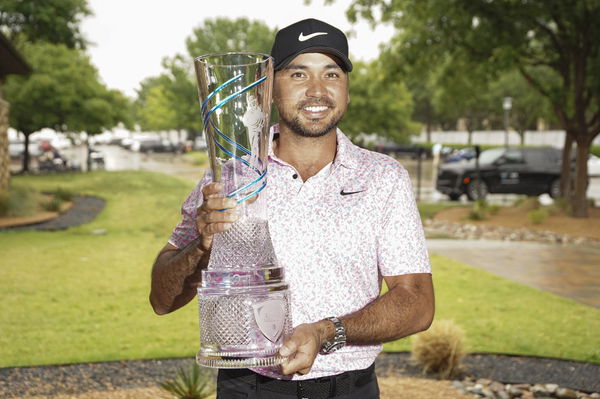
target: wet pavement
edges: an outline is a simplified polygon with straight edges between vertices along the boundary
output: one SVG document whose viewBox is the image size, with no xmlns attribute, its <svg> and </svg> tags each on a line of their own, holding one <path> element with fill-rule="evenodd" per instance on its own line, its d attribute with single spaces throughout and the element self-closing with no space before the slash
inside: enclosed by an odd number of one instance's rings
<svg viewBox="0 0 600 399">
<path fill-rule="evenodd" d="M 564 246 L 530 242 L 517 242 L 474 240 L 429 239 L 427 243 L 430 252 L 486 270 L 502 277 L 559 295 L 593 307 L 600 308 L 600 247 Z"/>
</svg>

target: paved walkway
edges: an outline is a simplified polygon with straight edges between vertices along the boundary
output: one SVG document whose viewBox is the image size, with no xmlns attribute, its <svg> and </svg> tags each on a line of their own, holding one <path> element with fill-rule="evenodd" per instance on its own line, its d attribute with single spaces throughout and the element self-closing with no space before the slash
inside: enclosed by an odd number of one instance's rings
<svg viewBox="0 0 600 399">
<path fill-rule="evenodd" d="M 428 247 L 431 253 L 438 254 L 491 272 L 513 281 L 519 282 L 563 296 L 593 307 L 600 308 L 600 247 L 565 246 L 528 242 L 516 242 L 473 240 L 428 239 Z"/>
</svg>

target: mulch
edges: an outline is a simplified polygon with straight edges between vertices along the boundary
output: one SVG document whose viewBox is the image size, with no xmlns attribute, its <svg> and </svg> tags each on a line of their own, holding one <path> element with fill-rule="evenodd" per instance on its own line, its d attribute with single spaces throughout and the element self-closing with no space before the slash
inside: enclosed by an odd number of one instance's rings
<svg viewBox="0 0 600 399">
<path fill-rule="evenodd" d="M 0 398 L 13 398 L 31 395 L 75 394 L 96 391 L 108 391 L 117 388 L 129 389 L 155 386 L 159 383 L 173 377 L 178 367 L 189 367 L 193 362 L 193 358 L 167 359 L 138 360 L 111 362 L 7 368 L 0 368 Z M 464 359 L 461 378 L 488 379 L 504 383 L 526 383 L 530 384 L 551 383 L 585 392 L 600 392 L 600 364 L 545 358 L 503 355 L 479 354 L 471 354 Z M 46 231 L 60 230 L 90 222 L 103 210 L 105 203 L 101 198 L 89 196 L 77 196 L 72 208 L 53 220 L 33 225 L 5 228 L 1 230 L 19 230 L 32 229 Z M 424 378 L 435 378 L 435 376 L 422 374 L 419 368 L 411 362 L 409 353 L 382 353 L 376 361 L 377 375 L 406 376 Z M 206 371 L 216 376 L 214 369 Z"/>
<path fill-rule="evenodd" d="M 56 218 L 39 223 L 24 225 L 0 228 L 0 231 L 18 231 L 27 230 L 50 231 L 64 230 L 68 228 L 91 222 L 104 208 L 105 202 L 102 198 L 91 196 L 76 196 L 72 207 L 64 213 L 59 214 Z"/>
<path fill-rule="evenodd" d="M 111 391 L 115 389 L 127 389 L 155 387 L 161 382 L 173 378 L 178 367 L 189 368 L 194 361 L 193 357 L 180 359 L 158 359 L 48 366 L 8 368 L 0 369 L 0 398 L 13 398 L 36 395 L 77 394 L 88 392 Z M 471 354 L 464 359 L 461 378 L 488 379 L 504 383 L 551 383 L 585 392 L 600 392 L 600 365 L 596 364 L 544 358 L 481 354 Z M 382 353 L 375 362 L 378 376 L 413 377 L 435 379 L 433 375 L 423 375 L 418 367 L 411 362 L 409 353 Z M 203 369 L 214 378 L 217 371 L 210 369 Z"/>
</svg>

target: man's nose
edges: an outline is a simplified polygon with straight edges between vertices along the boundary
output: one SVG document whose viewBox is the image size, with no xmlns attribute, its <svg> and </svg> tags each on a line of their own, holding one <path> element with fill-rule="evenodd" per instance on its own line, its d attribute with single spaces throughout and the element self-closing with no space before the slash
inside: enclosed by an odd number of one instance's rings
<svg viewBox="0 0 600 399">
<path fill-rule="evenodd" d="M 326 92 L 325 86 L 323 81 L 320 79 L 312 79 L 308 84 L 308 86 L 306 92 L 306 96 L 309 97 L 313 97 L 318 98 L 323 96 Z"/>
</svg>

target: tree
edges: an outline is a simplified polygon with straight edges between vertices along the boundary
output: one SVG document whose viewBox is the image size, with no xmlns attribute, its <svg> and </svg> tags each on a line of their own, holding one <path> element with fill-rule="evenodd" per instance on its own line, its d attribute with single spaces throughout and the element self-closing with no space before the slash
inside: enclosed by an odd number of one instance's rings
<svg viewBox="0 0 600 399">
<path fill-rule="evenodd" d="M 138 123 L 145 130 L 173 130 L 186 131 L 193 138 L 201 129 L 201 119 L 199 115 L 198 95 L 192 71 L 193 68 L 190 59 L 178 55 L 172 58 L 164 58 L 163 63 L 164 72 L 157 77 L 151 77 L 144 80 L 141 85 L 135 105 Z"/>
<path fill-rule="evenodd" d="M 432 101 L 436 113 L 447 119 L 454 120 L 463 119 L 468 133 L 468 143 L 471 144 L 472 131 L 486 127 L 495 109 L 490 103 L 488 81 L 485 71 L 464 63 L 459 59 L 448 58 L 436 68 L 432 70 L 434 91 Z"/>
<path fill-rule="evenodd" d="M 261 22 L 240 18 L 233 20 L 225 18 L 206 19 L 199 27 L 194 29 L 190 37 L 186 38 L 186 45 L 189 55 L 177 55 L 172 58 L 165 58 L 162 65 L 164 70 L 159 76 L 149 77 L 142 82 L 135 105 L 137 121 L 143 129 L 154 130 L 172 130 L 185 131 L 192 137 L 202 130 L 202 121 L 193 64 L 193 58 L 203 55 L 220 52 L 254 52 L 269 53 L 276 30 L 270 28 Z"/>
<path fill-rule="evenodd" d="M 516 68 L 532 87 L 548 99 L 559 122 L 566 133 L 563 155 L 563 194 L 570 200 L 574 217 L 587 217 L 587 158 L 592 141 L 600 132 L 600 43 L 597 39 L 600 35 L 600 3 L 596 0 L 578 0 L 567 2 L 560 0 L 474 0 L 470 1 L 446 0 L 354 0 L 348 11 L 349 19 L 356 20 L 359 16 L 375 22 L 376 13 L 384 21 L 391 21 L 400 30 L 396 51 L 406 53 L 423 66 L 445 56 L 465 58 L 466 62 L 484 64 L 497 71 Z M 575 190 L 571 198 L 567 188 L 570 179 L 572 143 L 577 143 Z M 550 75 L 551 79 L 539 79 Z"/>
<path fill-rule="evenodd" d="M 23 161 L 23 171 L 27 171 L 29 166 L 29 154 L 27 150 L 30 134 L 45 128 L 51 128 L 57 131 L 84 131 L 91 135 L 114 126 L 119 122 L 128 122 L 129 101 L 117 90 L 108 90 L 99 80 L 97 70 L 91 64 L 88 57 L 79 50 L 69 48 L 61 44 L 40 43 L 25 43 L 20 50 L 33 68 L 34 72 L 29 77 L 9 76 L 3 88 L 3 92 L 6 98 L 11 104 L 10 122 L 13 127 L 24 134 L 26 150 Z"/>
<path fill-rule="evenodd" d="M 80 32 L 79 25 L 84 17 L 91 15 L 91 11 L 88 6 L 86 0 L 54 0 L 34 1 L 12 0 L 0 0 L 0 26 L 12 42 L 23 41 L 35 42 L 42 41 L 56 44 L 61 43 L 70 48 L 85 48 L 85 40 Z"/>
<path fill-rule="evenodd" d="M 510 125 L 519 134 L 522 145 L 524 142 L 524 135 L 527 130 L 535 129 L 538 121 L 542 119 L 547 122 L 555 120 L 548 100 L 529 85 L 517 69 L 502 74 L 501 76 L 490 84 L 490 91 L 489 95 L 492 107 L 499 112 L 502 102 L 505 97 L 512 97 L 512 107 L 510 113 Z M 496 113 L 497 116 L 490 122 L 499 126 L 503 126 L 501 114 Z"/>
<path fill-rule="evenodd" d="M 355 62 L 353 70 L 350 75 L 350 103 L 345 116 L 340 125 L 341 129 L 352 138 L 361 133 L 374 133 L 388 138 L 396 142 L 405 142 L 409 140 L 410 135 L 417 133 L 419 129 L 419 125 L 411 121 L 411 115 L 414 108 L 410 94 L 403 83 L 397 82 L 389 83 L 385 81 L 384 69 L 376 60 L 370 63 Z"/>
<path fill-rule="evenodd" d="M 206 19 L 201 25 L 194 29 L 191 36 L 186 39 L 186 46 L 190 57 L 194 58 L 203 55 L 220 52 L 259 52 L 269 54 L 277 29 L 271 29 L 265 24 L 259 21 L 251 21 L 246 18 L 239 18 L 232 20 L 225 18 Z"/>
</svg>

